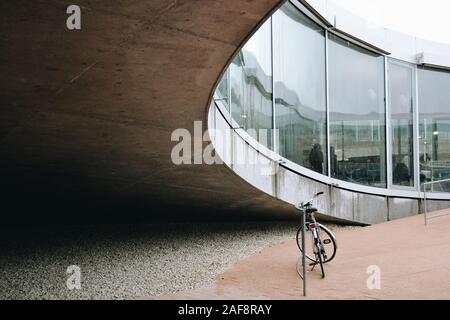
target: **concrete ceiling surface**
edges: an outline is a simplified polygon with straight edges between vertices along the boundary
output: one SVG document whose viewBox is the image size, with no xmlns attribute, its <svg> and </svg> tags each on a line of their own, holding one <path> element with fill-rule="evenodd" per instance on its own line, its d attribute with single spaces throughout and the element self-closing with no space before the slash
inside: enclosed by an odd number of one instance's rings
<svg viewBox="0 0 450 320">
<path fill-rule="evenodd" d="M 175 143 L 170 140 L 171 133 L 178 128 L 193 130 L 193 121 L 205 121 L 211 92 L 232 55 L 263 19 L 279 5 L 280 0 L 131 0 L 75 1 L 81 7 L 81 30 L 68 30 L 66 26 L 66 8 L 73 2 L 54 0 L 6 0 L 0 2 L 0 83 L 0 166 L 2 209 L 2 221 L 37 222 L 97 222 L 211 219 L 277 218 L 291 215 L 293 211 L 289 206 L 262 193 L 246 183 L 223 165 L 174 166 L 169 155 Z"/>
</svg>

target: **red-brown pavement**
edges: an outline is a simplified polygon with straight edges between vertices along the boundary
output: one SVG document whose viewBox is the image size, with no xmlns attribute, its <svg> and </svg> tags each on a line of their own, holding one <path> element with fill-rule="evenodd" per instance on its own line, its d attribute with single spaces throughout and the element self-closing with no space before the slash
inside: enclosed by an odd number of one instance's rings
<svg viewBox="0 0 450 320">
<path fill-rule="evenodd" d="M 424 226 L 423 215 L 412 217 L 363 228 L 335 232 L 339 245 L 336 259 L 326 266 L 326 279 L 320 277 L 320 267 L 308 273 L 308 299 L 450 299 L 450 215 L 430 220 L 428 226 Z M 302 295 L 302 283 L 296 271 L 298 251 L 294 240 L 283 244 L 267 248 L 258 254 L 237 263 L 229 270 L 220 276 L 212 286 L 192 291 L 163 296 L 151 297 L 151 299 L 270 299 L 304 299 Z M 380 289 L 368 289 L 367 282 L 369 277 L 368 270 L 369 266 L 378 266 L 380 271 Z M 430 217 L 450 212 L 448 210 L 432 213 Z"/>
</svg>

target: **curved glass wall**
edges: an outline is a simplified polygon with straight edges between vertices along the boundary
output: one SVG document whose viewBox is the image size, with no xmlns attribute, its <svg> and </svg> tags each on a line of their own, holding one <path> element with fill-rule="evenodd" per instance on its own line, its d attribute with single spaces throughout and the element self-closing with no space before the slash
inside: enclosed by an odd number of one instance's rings
<svg viewBox="0 0 450 320">
<path fill-rule="evenodd" d="M 450 178 L 450 72 L 421 68 L 418 71 L 419 106 L 420 110 L 419 115 L 419 139 L 420 161 L 420 179 L 422 183 L 433 181 L 437 181 Z M 450 183 L 437 184 L 433 187 L 433 191 L 450 192 Z"/>
<path fill-rule="evenodd" d="M 284 157 L 307 168 L 322 174 L 327 174 L 327 147 L 326 136 L 327 132 L 326 113 L 325 31 L 298 11 L 292 4 L 288 3 L 273 15 L 274 49 L 275 106 L 275 121 L 277 130 L 278 146 L 277 152 Z M 303 45 L 308 42 L 308 46 Z"/>
<path fill-rule="evenodd" d="M 425 68 L 391 59 L 357 45 L 334 31 L 326 29 L 303 13 L 288 1 L 260 28 L 236 56 L 216 90 L 216 98 L 222 101 L 237 125 L 262 144 L 282 157 L 302 167 L 316 172 L 326 177 L 370 187 L 400 189 L 417 191 L 423 183 L 450 178 L 450 72 Z M 450 192 L 450 183 L 442 183 L 433 187 L 435 192 Z"/>
</svg>

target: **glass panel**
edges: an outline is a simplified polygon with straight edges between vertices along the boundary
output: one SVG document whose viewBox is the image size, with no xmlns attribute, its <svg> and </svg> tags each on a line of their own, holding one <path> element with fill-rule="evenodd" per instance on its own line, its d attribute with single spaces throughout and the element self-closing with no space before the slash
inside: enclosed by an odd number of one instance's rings
<svg viewBox="0 0 450 320">
<path fill-rule="evenodd" d="M 222 99 L 228 111 L 230 111 L 229 106 L 229 99 L 228 94 L 229 96 L 228 83 L 229 70 L 228 68 L 221 80 L 217 89 L 216 95 L 217 94 L 218 95 L 220 99 Z"/>
<path fill-rule="evenodd" d="M 323 30 L 298 11 L 292 4 L 287 3 L 273 16 L 274 44 L 275 99 L 276 105 L 275 112 L 279 151 L 277 152 L 284 157 L 298 164 L 322 174 L 327 174 L 326 118 L 325 36 Z"/>
<path fill-rule="evenodd" d="M 272 148 L 273 107 L 272 98 L 272 51 L 271 28 L 271 20 L 269 19 L 251 38 L 235 58 L 230 67 L 231 87 L 231 111 L 233 119 L 244 129 L 261 143 L 269 148 Z"/>
<path fill-rule="evenodd" d="M 329 73 L 331 160 L 331 168 L 332 176 L 341 180 L 377 187 L 386 187 L 385 116 L 385 93 L 384 70 L 384 56 L 377 55 L 330 34 L 329 49 Z"/>
<path fill-rule="evenodd" d="M 427 69 L 419 69 L 418 73 L 419 103 L 419 108 L 420 158 L 420 177 L 421 183 L 446 179 L 450 178 L 450 73 L 442 71 Z M 440 192 L 450 192 L 450 183 L 442 183 L 433 186 L 433 191 Z"/>
<path fill-rule="evenodd" d="M 413 67 L 392 62 L 389 65 L 389 79 L 390 107 L 391 113 L 390 117 L 391 125 L 392 147 L 392 179 L 394 185 L 414 187 L 414 98 L 413 94 L 414 90 L 413 77 L 414 74 Z"/>
</svg>

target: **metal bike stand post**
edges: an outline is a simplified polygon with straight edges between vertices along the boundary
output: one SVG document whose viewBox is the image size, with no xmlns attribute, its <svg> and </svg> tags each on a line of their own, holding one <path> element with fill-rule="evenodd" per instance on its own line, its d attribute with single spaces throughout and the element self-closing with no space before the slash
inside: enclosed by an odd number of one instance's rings
<svg viewBox="0 0 450 320">
<path fill-rule="evenodd" d="M 428 210 L 427 195 L 426 186 L 428 185 L 424 184 L 423 187 L 424 191 L 423 189 L 424 195 L 424 214 L 425 226 L 429 225 L 428 224 L 427 218 Z"/>
<path fill-rule="evenodd" d="M 302 252 L 302 256 L 303 276 L 303 294 L 305 298 L 307 295 L 307 280 L 306 261 L 306 248 L 305 244 L 306 244 L 305 238 L 306 218 L 306 211 L 302 210 L 301 220 L 302 228 L 302 248 L 303 248 Z"/>
</svg>

